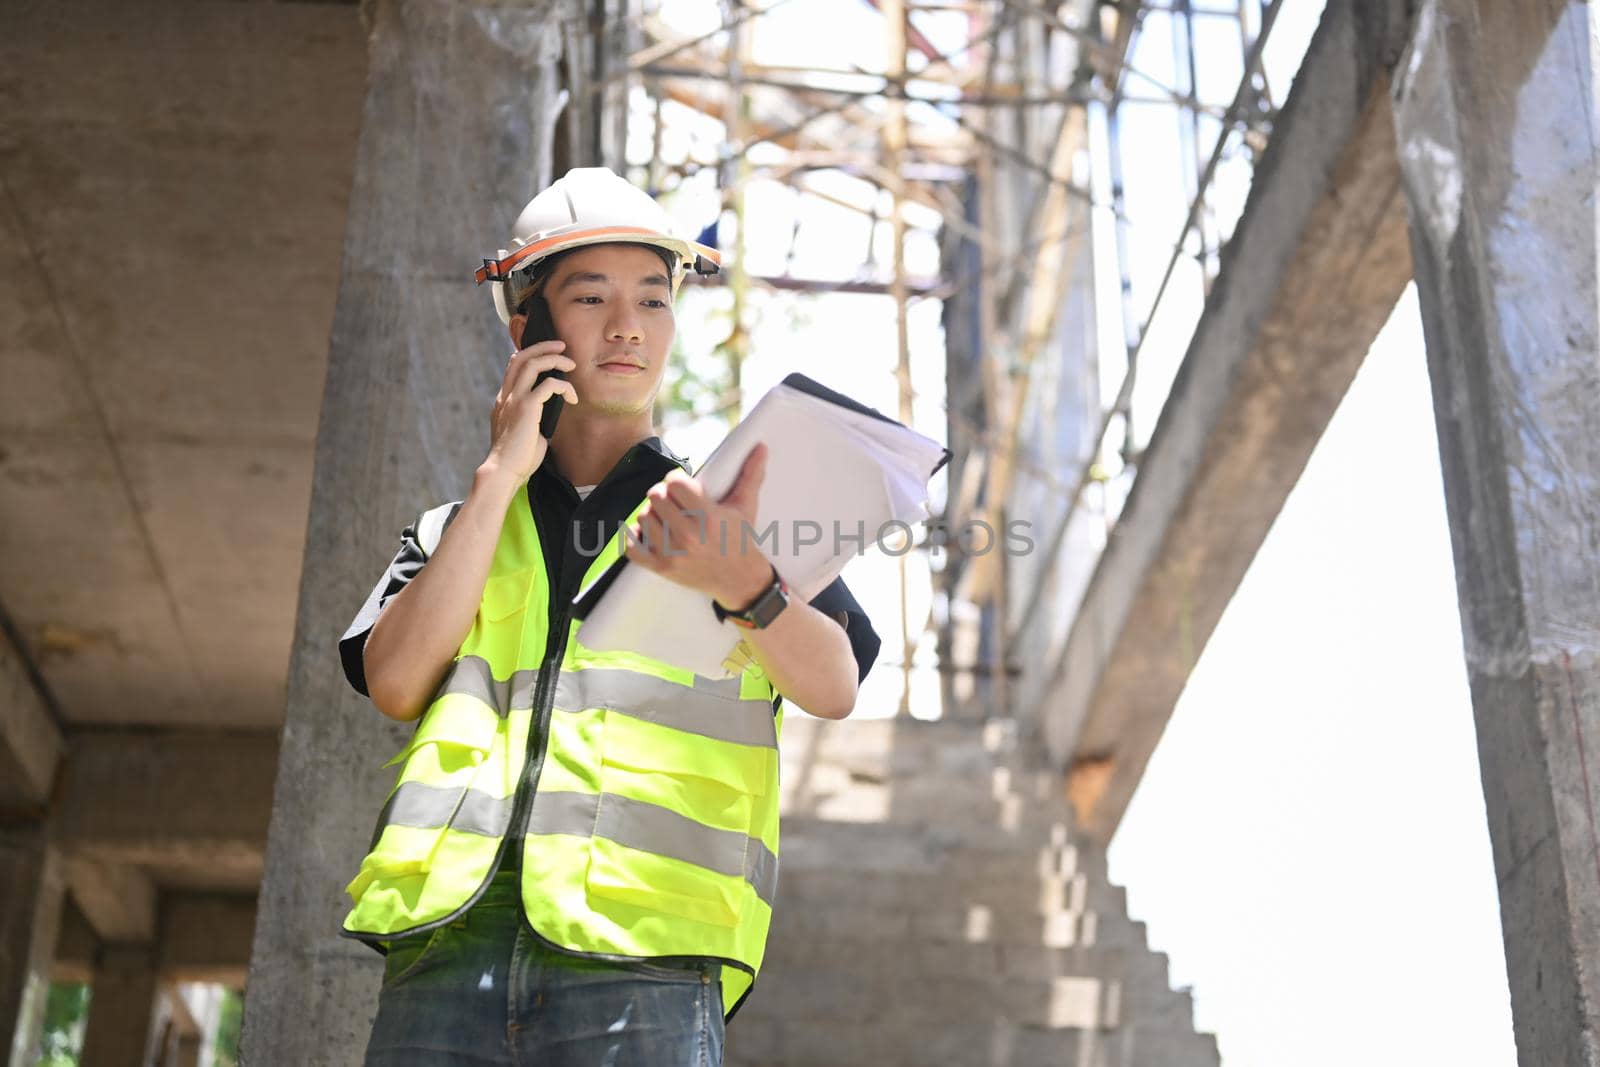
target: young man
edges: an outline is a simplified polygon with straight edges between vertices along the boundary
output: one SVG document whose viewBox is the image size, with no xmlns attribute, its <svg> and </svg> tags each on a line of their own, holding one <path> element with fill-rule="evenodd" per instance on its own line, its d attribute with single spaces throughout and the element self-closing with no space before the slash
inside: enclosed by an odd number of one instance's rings
<svg viewBox="0 0 1600 1067">
<path fill-rule="evenodd" d="M 402 765 L 350 894 L 344 931 L 387 952 L 385 977 L 365 1063 L 372 1067 L 473 1062 L 569 1067 L 720 1064 L 724 1023 L 751 989 L 763 953 L 777 877 L 778 734 L 783 696 L 826 718 L 847 716 L 880 642 L 847 588 L 837 580 L 808 603 L 789 600 L 780 565 L 704 531 L 754 522 L 766 455 L 755 449 L 730 493 L 713 501 L 654 433 L 651 416 L 675 330 L 672 300 L 688 268 L 709 272 L 716 253 L 675 236 L 667 215 L 646 195 L 602 167 L 574 170 L 530 202 L 515 226 L 514 249 L 478 273 L 495 286 L 496 305 L 518 347 L 530 315 L 554 332 L 512 355 L 490 415 L 490 447 L 465 500 L 428 512 L 402 536 L 402 548 L 340 644 L 347 677 L 387 716 L 420 723 L 410 743 L 390 762 Z M 643 656 L 584 648 L 569 610 L 573 595 L 620 555 L 703 594 L 744 633 L 747 653 L 735 678 L 712 680 Z M 557 395 L 566 403 L 551 439 L 539 433 L 542 410 Z"/>
</svg>

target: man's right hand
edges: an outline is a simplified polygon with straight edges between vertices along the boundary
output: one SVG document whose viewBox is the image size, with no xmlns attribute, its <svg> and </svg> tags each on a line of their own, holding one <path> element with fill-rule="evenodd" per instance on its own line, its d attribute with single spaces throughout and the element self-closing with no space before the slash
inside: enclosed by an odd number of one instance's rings
<svg viewBox="0 0 1600 1067">
<path fill-rule="evenodd" d="M 549 442 L 538 433 L 544 401 L 559 393 L 571 404 L 578 399 L 571 383 L 551 377 L 534 389 L 534 380 L 546 370 L 573 370 L 576 362 L 562 353 L 563 342 L 551 339 L 518 351 L 510 360 L 492 412 L 490 454 L 478 470 L 460 510 L 420 572 L 379 613 L 363 649 L 364 666 L 372 702 L 386 715 L 400 721 L 413 721 L 425 712 L 474 621 L 511 499 L 544 460 Z"/>
<path fill-rule="evenodd" d="M 548 440 L 540 434 L 539 427 L 544 403 L 559 392 L 567 403 L 578 404 L 578 397 L 571 382 L 553 376 L 534 387 L 538 376 L 548 370 L 570 371 L 576 367 L 576 362 L 563 353 L 565 343 L 550 339 L 519 350 L 510 359 L 491 414 L 490 447 L 486 465 L 491 465 L 516 484 L 524 483 L 542 463 L 548 450 Z"/>
</svg>

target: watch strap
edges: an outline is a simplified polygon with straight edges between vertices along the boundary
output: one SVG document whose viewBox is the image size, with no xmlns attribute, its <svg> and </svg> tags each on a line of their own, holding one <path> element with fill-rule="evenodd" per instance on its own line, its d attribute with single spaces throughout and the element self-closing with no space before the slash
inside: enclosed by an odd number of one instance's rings
<svg viewBox="0 0 1600 1067">
<path fill-rule="evenodd" d="M 712 603 L 714 612 L 719 621 L 727 620 L 745 629 L 754 629 L 763 628 L 764 624 L 757 621 L 756 612 L 770 597 L 781 596 L 786 604 L 789 588 L 777 571 L 775 565 L 771 565 L 772 583 L 742 609 L 735 611 L 724 608 L 714 597 Z"/>
</svg>

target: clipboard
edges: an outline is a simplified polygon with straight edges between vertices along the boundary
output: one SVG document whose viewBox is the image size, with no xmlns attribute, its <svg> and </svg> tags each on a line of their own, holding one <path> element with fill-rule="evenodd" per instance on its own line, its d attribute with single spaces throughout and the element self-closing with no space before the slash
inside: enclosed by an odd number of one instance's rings
<svg viewBox="0 0 1600 1067">
<path fill-rule="evenodd" d="M 891 522 L 910 526 L 927 518 L 927 483 L 950 459 L 950 450 L 893 419 L 799 373 L 792 373 L 766 394 L 695 472 L 711 497 L 719 500 L 731 487 L 751 449 L 761 441 L 769 445 L 768 467 L 753 528 L 740 532 L 738 551 L 760 551 L 787 581 L 794 597 L 809 601 L 839 575 L 850 560 L 870 546 Z M 713 678 L 726 677 L 740 669 L 736 649 L 746 631 L 715 616 L 710 598 L 620 557 L 573 599 L 573 615 L 581 621 L 577 639 L 591 649 L 634 651 Z"/>
</svg>

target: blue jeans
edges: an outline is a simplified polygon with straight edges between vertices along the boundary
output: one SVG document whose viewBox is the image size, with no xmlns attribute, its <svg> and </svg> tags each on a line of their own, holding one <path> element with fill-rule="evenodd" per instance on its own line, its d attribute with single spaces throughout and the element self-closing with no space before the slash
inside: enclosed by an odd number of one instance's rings
<svg viewBox="0 0 1600 1067">
<path fill-rule="evenodd" d="M 548 948 L 534 936 L 522 914 L 517 883 L 513 875 L 500 874 L 462 918 L 422 936 L 397 941 L 387 956 L 378 1010 L 366 1052 L 365 1067 L 438 1067 L 461 1064 L 517 1065 L 521 1067 L 721 1067 L 724 1035 L 719 968 L 712 964 L 670 967 L 643 963 L 616 964 L 570 957 Z"/>
</svg>

